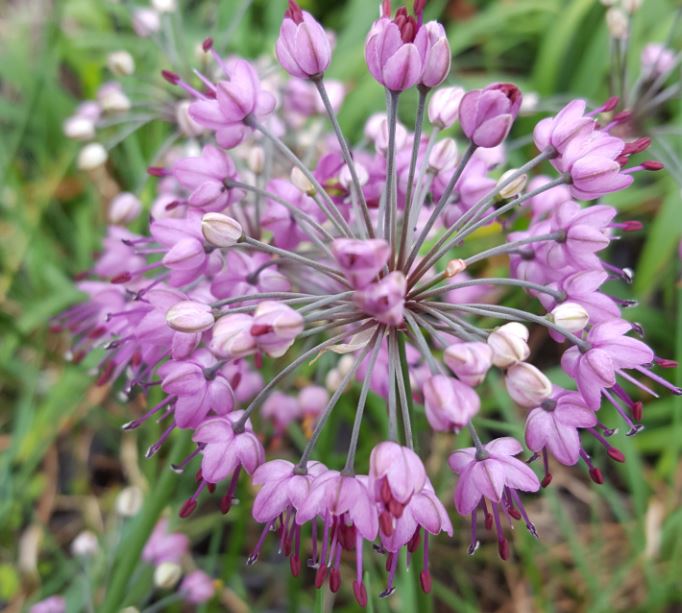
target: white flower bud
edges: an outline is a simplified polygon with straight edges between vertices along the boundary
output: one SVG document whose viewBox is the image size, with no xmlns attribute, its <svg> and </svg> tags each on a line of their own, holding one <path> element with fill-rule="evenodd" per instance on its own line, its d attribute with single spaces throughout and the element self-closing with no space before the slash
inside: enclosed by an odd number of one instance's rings
<svg viewBox="0 0 682 613">
<path fill-rule="evenodd" d="M 552 321 L 556 324 L 564 328 L 570 332 L 575 333 L 582 331 L 589 322 L 589 315 L 585 308 L 579 304 L 571 302 L 565 302 L 555 307 L 551 312 Z"/>
<path fill-rule="evenodd" d="M 382 153 L 386 153 L 388 148 L 389 134 L 388 118 L 383 118 L 380 123 L 378 132 L 375 139 L 375 145 L 377 150 Z M 404 147 L 407 139 L 407 131 L 405 127 L 399 123 L 397 123 L 395 137 L 395 148 L 397 152 Z"/>
<path fill-rule="evenodd" d="M 175 12 L 177 8 L 176 1 L 174 0 L 151 0 L 151 4 L 154 9 L 161 13 L 168 13 Z"/>
<path fill-rule="evenodd" d="M 629 26 L 629 22 L 627 14 L 623 10 L 614 7 L 609 9 L 606 14 L 606 19 L 607 27 L 611 36 L 615 39 L 623 39 L 627 38 Z"/>
<path fill-rule="evenodd" d="M 205 131 L 204 127 L 199 124 L 193 119 L 189 113 L 189 108 L 192 103 L 188 100 L 184 100 L 177 104 L 176 109 L 176 120 L 182 133 L 189 137 L 195 137 L 200 135 Z"/>
<path fill-rule="evenodd" d="M 436 90 L 433 94 L 428 109 L 429 122 L 442 129 L 450 127 L 457 121 L 460 103 L 466 91 L 460 87 L 445 87 Z"/>
<path fill-rule="evenodd" d="M 641 8 L 642 4 L 643 4 L 643 0 L 622 0 L 622 6 L 624 10 L 630 14 L 634 13 Z"/>
<path fill-rule="evenodd" d="M 538 107 L 540 100 L 540 96 L 535 92 L 528 92 L 523 94 L 520 110 L 520 114 L 530 114 L 536 111 Z"/>
<path fill-rule="evenodd" d="M 126 224 L 134 220 L 140 213 L 142 209 L 142 205 L 140 201 L 134 194 L 127 192 L 122 192 L 114 197 L 109 204 L 108 213 L 108 217 L 111 224 Z"/>
<path fill-rule="evenodd" d="M 498 328 L 490 334 L 487 340 L 488 344 L 493 351 L 493 364 L 498 367 L 505 368 L 528 358 L 530 351 L 527 342 L 529 335 L 528 330 L 524 325 L 517 322 L 511 322 Z"/>
<path fill-rule="evenodd" d="M 552 385 L 550 380 L 538 369 L 534 366 L 523 361 L 512 366 L 507 370 L 505 380 L 506 387 L 509 394 L 513 400 L 522 406 L 530 408 L 536 407 L 540 405 L 542 401 L 550 397 L 552 393 Z"/>
<path fill-rule="evenodd" d="M 97 95 L 97 99 L 104 113 L 123 113 L 129 111 L 131 107 L 131 102 L 118 83 L 111 83 L 106 84 L 100 88 Z"/>
<path fill-rule="evenodd" d="M 428 161 L 429 169 L 435 172 L 447 171 L 452 169 L 456 166 L 457 160 L 457 145 L 453 138 L 445 138 L 436 143 L 429 155 Z"/>
<path fill-rule="evenodd" d="M 462 259 L 451 259 L 447 264 L 445 268 L 445 274 L 446 278 L 452 278 L 458 274 L 464 271 L 467 267 L 466 262 Z"/>
<path fill-rule="evenodd" d="M 120 610 L 119 613 L 140 613 L 138 608 L 137 608 L 133 606 L 128 606 L 130 607 L 125 607 Z"/>
<path fill-rule="evenodd" d="M 172 306 L 166 313 L 166 321 L 169 327 L 176 331 L 186 333 L 198 333 L 209 329 L 213 326 L 215 319 L 211 307 L 204 303 L 187 300 L 189 301 L 181 301 Z"/>
<path fill-rule="evenodd" d="M 528 176 L 524 173 L 513 180 L 499 191 L 499 196 L 505 199 L 510 199 L 520 194 L 524 189 L 528 180 Z M 501 185 L 518 171 L 515 169 L 510 169 L 503 174 L 500 178 L 497 185 Z"/>
<path fill-rule="evenodd" d="M 87 141 L 93 139 L 95 136 L 95 122 L 89 118 L 75 115 L 66 119 L 63 124 L 63 131 L 66 137 L 75 140 Z"/>
<path fill-rule="evenodd" d="M 325 380 L 325 385 L 328 391 L 332 393 L 337 390 L 342 380 L 342 376 L 338 369 L 331 369 L 327 374 Z"/>
<path fill-rule="evenodd" d="M 132 26 L 136 34 L 141 37 L 148 37 L 159 31 L 161 26 L 160 17 L 157 11 L 147 8 L 138 8 L 134 10 L 132 20 Z"/>
<path fill-rule="evenodd" d="M 354 365 L 355 359 L 352 355 L 345 355 L 338 361 L 337 368 L 341 376 L 345 376 L 350 372 Z"/>
<path fill-rule="evenodd" d="M 120 516 L 127 517 L 132 517 L 136 515 L 142 507 L 143 501 L 143 492 L 138 486 L 130 486 L 123 489 L 117 496 L 115 505 L 116 511 Z"/>
<path fill-rule="evenodd" d="M 259 175 L 263 172 L 265 164 L 265 153 L 262 147 L 258 146 L 252 146 L 248 152 L 247 157 L 247 163 L 248 167 L 255 175 Z"/>
<path fill-rule="evenodd" d="M 87 557 L 95 555 L 99 549 L 97 537 L 92 531 L 86 530 L 77 535 L 71 544 L 71 551 L 74 556 L 78 556 Z"/>
<path fill-rule="evenodd" d="M 202 217 L 201 226 L 202 233 L 205 239 L 210 245 L 221 248 L 231 247 L 240 241 L 243 236 L 243 230 L 240 224 L 234 219 L 221 213 L 215 212 L 209 212 Z"/>
<path fill-rule="evenodd" d="M 90 143 L 83 148 L 80 152 L 77 159 L 77 167 L 81 170 L 93 170 L 102 166 L 105 164 L 108 158 L 108 154 L 104 146 L 99 143 Z"/>
<path fill-rule="evenodd" d="M 121 50 L 110 53 L 107 57 L 107 66 L 112 73 L 118 76 L 125 76 L 133 74 L 135 70 L 135 63 L 134 59 L 130 53 L 124 50 Z"/>
<path fill-rule="evenodd" d="M 301 192 L 309 196 L 315 196 L 316 190 L 312 183 L 299 167 L 295 166 L 292 170 L 290 176 L 291 183 Z"/>
<path fill-rule="evenodd" d="M 157 588 L 164 589 L 170 589 L 174 587 L 179 580 L 182 574 L 182 569 L 177 563 L 171 562 L 163 562 L 157 566 L 154 572 L 154 584 Z"/>
</svg>

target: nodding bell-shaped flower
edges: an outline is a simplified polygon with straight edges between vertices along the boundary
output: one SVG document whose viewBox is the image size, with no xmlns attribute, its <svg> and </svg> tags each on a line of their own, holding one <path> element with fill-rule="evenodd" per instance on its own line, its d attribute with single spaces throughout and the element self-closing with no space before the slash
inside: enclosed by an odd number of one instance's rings
<svg viewBox="0 0 682 613">
<path fill-rule="evenodd" d="M 241 224 L 231 217 L 217 212 L 209 212 L 202 217 L 201 224 L 201 231 L 208 244 L 220 248 L 228 248 L 238 243 L 243 238 L 243 230 Z"/>
<path fill-rule="evenodd" d="M 202 449 L 201 474 L 204 481 L 215 484 L 234 474 L 237 469 L 242 468 L 250 475 L 264 462 L 265 452 L 261 442 L 253 432 L 250 421 L 246 422 L 244 432 L 238 432 L 234 431 L 234 424 L 240 420 L 245 411 L 235 411 L 224 417 L 218 417 L 207 419 L 196 428 L 192 438 L 194 442 L 203 445 Z"/>
<path fill-rule="evenodd" d="M 231 315 L 229 314 L 219 318 L 213 328 L 212 334 L 212 338 L 209 344 L 210 350 L 220 357 L 227 358 L 238 358 L 246 356 L 252 353 L 256 350 L 256 343 L 255 339 L 251 334 L 251 327 L 253 323 L 253 317 L 245 313 L 237 313 Z"/>
<path fill-rule="evenodd" d="M 392 326 L 398 326 L 402 323 L 404 318 L 405 298 L 407 286 L 407 281 L 403 273 L 394 271 L 379 281 L 356 293 L 354 299 L 359 308 L 367 314 L 372 316 L 379 322 Z"/>
<path fill-rule="evenodd" d="M 108 208 L 108 215 L 109 221 L 113 224 L 126 224 L 132 221 L 138 217 L 142 210 L 142 205 L 140 201 L 134 194 L 127 192 L 123 192 L 114 197 L 111 201 Z"/>
<path fill-rule="evenodd" d="M 428 113 L 429 121 L 437 127 L 441 129 L 445 129 L 451 127 L 458 120 L 460 103 L 466 91 L 460 87 L 445 87 L 437 90 L 433 93 L 428 108 Z"/>
<path fill-rule="evenodd" d="M 491 346 L 482 342 L 475 341 L 457 343 L 447 347 L 444 353 L 444 362 L 457 377 L 464 383 L 469 386 L 475 386 L 481 383 L 492 365 L 493 354 L 493 350 Z"/>
<path fill-rule="evenodd" d="M 536 407 L 544 400 L 550 397 L 552 390 L 552 385 L 549 379 L 538 369 L 532 365 L 524 362 L 520 362 L 511 366 L 506 372 L 505 382 L 507 390 L 513 400 L 522 406 L 527 407 Z"/>
<path fill-rule="evenodd" d="M 289 5 L 281 25 L 276 47 L 277 58 L 281 65 L 290 75 L 300 78 L 319 78 L 327 69 L 330 63 L 332 50 L 329 38 L 324 29 L 307 11 L 303 11 L 294 0 L 289 0 Z"/>
<path fill-rule="evenodd" d="M 211 328 L 215 321 L 210 305 L 199 302 L 186 300 L 178 302 L 169 309 L 166 314 L 166 321 L 170 328 L 178 332 L 191 333 L 195 333 L 202 332 Z"/>
<path fill-rule="evenodd" d="M 472 525 L 472 541 L 468 553 L 473 554 L 479 546 L 476 536 L 476 514 L 478 509 L 484 513 L 486 527 L 491 529 L 494 520 L 498 541 L 499 556 L 506 560 L 509 554 L 508 544 L 503 534 L 500 517 L 500 506 L 507 515 L 516 518 L 524 518 L 527 528 L 535 536 L 536 532 L 527 515 L 517 491 L 536 492 L 540 487 L 540 482 L 531 468 L 525 463 L 515 458 L 523 449 L 518 441 L 510 437 L 502 437 L 494 440 L 483 446 L 480 453 L 473 447 L 456 451 L 449 458 L 449 466 L 459 477 L 454 496 L 455 506 L 458 513 L 463 516 L 471 515 Z M 486 501 L 492 504 L 492 516 L 489 512 Z"/>
<path fill-rule="evenodd" d="M 414 494 L 422 490 L 426 482 L 426 472 L 421 460 L 414 451 L 390 441 L 385 441 L 374 447 L 370 456 L 369 480 L 368 485 L 370 492 L 380 509 L 379 522 L 382 533 L 388 536 L 392 535 L 395 525 L 395 520 L 401 517 L 404 508 L 409 502 Z"/>
<path fill-rule="evenodd" d="M 387 263 L 390 255 L 390 247 L 384 239 L 370 239 L 366 240 L 354 239 L 335 239 L 332 244 L 332 251 L 345 276 L 354 288 L 362 289 L 368 286 Z"/>
<path fill-rule="evenodd" d="M 293 344 L 296 338 L 304 330 L 304 320 L 300 314 L 287 305 L 274 301 L 262 301 L 256 309 L 250 331 L 255 340 L 258 347 L 271 357 L 281 357 Z"/>
<path fill-rule="evenodd" d="M 426 381 L 423 387 L 426 416 L 432 428 L 437 431 L 448 432 L 459 432 L 472 418 L 480 410 L 480 400 L 476 392 L 470 387 L 454 378 L 443 375 L 434 375 Z"/>
<path fill-rule="evenodd" d="M 502 326 L 492 332 L 488 337 L 487 342 L 493 353 L 492 357 L 492 361 L 494 365 L 500 368 L 505 368 L 519 362 L 526 360 L 530 354 L 530 350 L 527 343 L 529 335 L 528 329 L 524 325 L 517 322 L 511 322 Z"/>
<path fill-rule="evenodd" d="M 570 392 L 559 388 L 550 398 L 544 401 L 530 412 L 527 418 L 525 428 L 525 440 L 530 450 L 537 453 L 547 450 L 561 463 L 565 465 L 574 465 L 579 461 L 581 446 L 578 428 L 593 428 L 597 423 L 597 418 L 595 412 L 587 406 L 581 395 L 577 392 Z"/>
<path fill-rule="evenodd" d="M 509 133 L 512 125 L 518 114 L 522 99 L 521 91 L 514 85 L 509 83 L 497 83 L 480 90 L 473 90 L 464 95 L 459 105 L 459 116 L 460 124 L 464 133 L 474 145 L 486 148 L 494 147 L 502 143 Z"/>
</svg>

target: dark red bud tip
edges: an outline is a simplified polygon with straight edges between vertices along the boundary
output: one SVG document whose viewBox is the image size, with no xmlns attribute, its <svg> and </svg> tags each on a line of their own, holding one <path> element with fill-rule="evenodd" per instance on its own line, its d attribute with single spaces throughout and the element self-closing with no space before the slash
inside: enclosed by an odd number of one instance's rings
<svg viewBox="0 0 682 613">
<path fill-rule="evenodd" d="M 332 568 L 330 574 L 329 583 L 331 592 L 335 593 L 339 591 L 341 584 L 341 578 L 340 571 L 336 568 Z"/>
<path fill-rule="evenodd" d="M 621 229 L 624 231 L 629 232 L 642 230 L 644 226 L 642 222 L 634 220 L 629 220 L 621 223 Z"/>
<path fill-rule="evenodd" d="M 208 483 L 207 488 L 207 489 L 211 494 L 215 492 L 216 488 L 216 484 L 214 483 Z"/>
<path fill-rule="evenodd" d="M 222 514 L 227 514 L 231 508 L 232 502 L 232 497 L 226 495 L 221 498 L 219 503 L 219 507 Z"/>
<path fill-rule="evenodd" d="M 162 167 L 157 167 L 151 166 L 147 168 L 147 173 L 152 176 L 159 177 L 164 177 L 168 175 L 169 174 L 167 170 L 166 169 Z"/>
<path fill-rule="evenodd" d="M 361 607 L 366 607 L 368 602 L 368 598 L 366 588 L 363 583 L 359 583 L 355 580 L 353 583 L 353 590 L 356 600 Z"/>
<path fill-rule="evenodd" d="M 486 514 L 484 522 L 485 528 L 489 530 L 492 528 L 493 522 L 493 518 L 491 514 Z"/>
<path fill-rule="evenodd" d="M 96 381 L 96 386 L 102 386 L 109 382 L 113 374 L 115 367 L 113 362 L 108 362 L 101 372 L 99 376 Z"/>
<path fill-rule="evenodd" d="M 382 533 L 389 537 L 393 534 L 393 524 L 391 515 L 387 511 L 383 511 L 379 517 L 379 525 Z"/>
<path fill-rule="evenodd" d="M 401 518 L 404 510 L 404 505 L 397 501 L 398 500 L 391 499 L 388 504 L 388 509 L 391 514 L 397 519 Z"/>
<path fill-rule="evenodd" d="M 600 485 L 604 483 L 604 479 L 602 474 L 599 468 L 593 467 L 595 468 L 590 469 L 589 474 L 593 482 Z"/>
<path fill-rule="evenodd" d="M 655 357 L 654 361 L 656 365 L 657 365 L 663 368 L 676 368 L 678 365 L 678 361 L 666 358 Z"/>
<path fill-rule="evenodd" d="M 383 17 L 390 17 L 391 13 L 392 13 L 391 4 L 390 0 L 383 0 L 382 5 L 382 10 L 381 12 Z"/>
<path fill-rule="evenodd" d="M 502 538 L 499 542 L 498 546 L 498 550 L 500 558 L 505 561 L 509 559 L 509 546 L 508 542 L 506 538 Z"/>
<path fill-rule="evenodd" d="M 302 11 L 300 7 L 295 0 L 289 0 L 288 4 L 289 6 L 285 13 L 285 17 L 293 20 L 297 24 L 303 23 L 303 15 Z"/>
<path fill-rule="evenodd" d="M 414 553 L 417 549 L 419 545 L 420 541 L 420 534 L 419 529 L 417 529 L 407 545 L 407 548 L 410 553 Z"/>
<path fill-rule="evenodd" d="M 616 108 L 619 103 L 620 99 L 618 96 L 613 96 L 606 101 L 602 107 L 601 112 L 608 112 Z"/>
<path fill-rule="evenodd" d="M 298 577 L 301 570 L 301 561 L 299 556 L 295 555 L 290 557 L 290 569 L 293 577 Z"/>
<path fill-rule="evenodd" d="M 665 168 L 664 164 L 658 161 L 652 160 L 641 162 L 641 166 L 646 170 L 653 171 L 657 171 L 661 170 Z"/>
<path fill-rule="evenodd" d="M 431 592 L 432 586 L 432 581 L 430 573 L 428 570 L 422 570 L 419 578 L 421 587 L 423 592 L 427 594 Z"/>
<path fill-rule="evenodd" d="M 627 121 L 631 118 L 632 114 L 632 112 L 627 110 L 619 112 L 615 115 L 614 115 L 612 120 L 613 122 L 622 123 Z"/>
<path fill-rule="evenodd" d="M 393 563 L 393 553 L 389 553 L 386 557 L 385 566 L 386 571 L 389 573 Z"/>
<path fill-rule="evenodd" d="M 122 284 L 131 281 L 132 275 L 128 272 L 123 272 L 116 275 L 109 280 L 113 284 Z"/>
<path fill-rule="evenodd" d="M 426 2 L 426 0 L 415 0 L 413 6 L 413 11 L 416 17 L 422 15 L 425 8 Z"/>
<path fill-rule="evenodd" d="M 179 512 L 179 517 L 183 518 L 183 519 L 188 517 L 193 513 L 197 506 L 196 500 L 191 498 L 187 500 L 182 506 Z"/>
<path fill-rule="evenodd" d="M 202 481 L 203 479 L 201 468 L 200 468 L 196 471 L 195 476 L 195 482 L 198 483 Z"/>
<path fill-rule="evenodd" d="M 208 37 L 203 41 L 202 46 L 203 52 L 207 52 L 212 49 L 214 42 L 212 37 Z"/>
<path fill-rule="evenodd" d="M 283 554 L 284 552 L 285 557 L 287 557 L 291 554 L 292 548 L 291 540 L 287 538 L 285 538 L 283 549 Z"/>
<path fill-rule="evenodd" d="M 521 514 L 518 509 L 512 507 L 508 509 L 508 512 L 511 517 L 517 521 L 521 519 Z"/>
<path fill-rule="evenodd" d="M 551 484 L 553 477 L 551 473 L 547 473 L 542 480 L 541 484 L 542 488 L 546 488 L 547 487 Z"/>
<path fill-rule="evenodd" d="M 171 71 L 166 70 L 162 70 L 161 73 L 162 77 L 171 84 L 176 85 L 180 80 L 180 76 L 175 73 Z"/>
<path fill-rule="evenodd" d="M 643 416 L 643 403 L 638 401 L 632 407 L 632 413 L 633 419 L 637 422 L 641 421 Z"/>
<path fill-rule="evenodd" d="M 272 326 L 265 324 L 253 324 L 250 329 L 251 336 L 256 337 L 262 336 L 267 334 L 272 331 Z"/>
<path fill-rule="evenodd" d="M 625 463 L 625 456 L 621 450 L 611 447 L 607 449 L 607 453 L 611 459 L 620 463 Z"/>
<path fill-rule="evenodd" d="M 84 350 L 80 350 L 73 354 L 72 358 L 71 359 L 71 363 L 75 364 L 76 365 L 80 363 L 85 357 L 86 356 L 86 352 Z"/>
<path fill-rule="evenodd" d="M 651 143 L 651 137 L 643 137 L 636 140 L 632 143 L 628 143 L 633 153 L 639 153 L 644 151 L 650 147 Z"/>
<path fill-rule="evenodd" d="M 319 589 L 324 584 L 327 574 L 327 568 L 322 560 L 321 565 L 317 570 L 315 577 L 315 587 Z"/>
</svg>

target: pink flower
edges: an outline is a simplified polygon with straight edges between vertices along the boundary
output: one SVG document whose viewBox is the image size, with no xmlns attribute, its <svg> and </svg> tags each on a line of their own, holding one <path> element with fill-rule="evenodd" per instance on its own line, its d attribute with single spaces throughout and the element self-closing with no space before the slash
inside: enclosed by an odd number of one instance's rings
<svg viewBox="0 0 682 613">
<path fill-rule="evenodd" d="M 543 119 L 536 126 L 533 133 L 534 140 L 538 149 L 542 151 L 552 146 L 557 152 L 563 153 L 572 139 L 578 136 L 587 136 L 596 128 L 596 121 L 591 117 L 585 115 L 586 104 L 585 100 L 577 99 L 567 104 L 556 116 Z"/>
<path fill-rule="evenodd" d="M 672 71 L 677 63 L 675 53 L 669 49 L 658 43 L 648 43 L 642 51 L 641 58 L 642 72 L 651 78 Z"/>
<path fill-rule="evenodd" d="M 291 286 L 289 281 L 272 261 L 272 257 L 267 254 L 257 253 L 248 254 L 237 250 L 228 250 L 224 257 L 224 266 L 213 278 L 211 285 L 211 293 L 220 299 L 266 292 L 285 292 L 290 290 Z"/>
<path fill-rule="evenodd" d="M 186 603 L 194 605 L 201 604 L 210 600 L 215 592 L 215 587 L 214 580 L 208 575 L 200 570 L 196 570 L 185 576 L 179 588 L 179 592 Z"/>
<path fill-rule="evenodd" d="M 168 519 L 161 519 L 157 523 L 142 552 L 141 556 L 144 561 L 151 564 L 158 565 L 164 562 L 168 562 L 179 563 L 181 559 L 189 550 L 189 539 L 185 534 L 174 532 L 168 532 Z"/>
<path fill-rule="evenodd" d="M 653 351 L 642 341 L 625 336 L 632 328 L 632 324 L 621 319 L 594 325 L 587 335 L 587 341 L 591 348 L 583 352 L 577 347 L 572 347 L 563 354 L 561 362 L 562 368 L 576 380 L 579 391 L 589 408 L 596 410 L 600 407 L 602 390 L 612 388 L 616 383 L 616 375 L 623 369 L 637 368 L 651 363 L 654 358 Z"/>
<path fill-rule="evenodd" d="M 480 90 L 473 90 L 464 95 L 460 103 L 459 110 L 460 124 L 464 133 L 475 145 L 488 148 L 497 146 L 506 138 L 519 111 L 522 97 L 520 90 L 514 84 L 504 83 L 497 83 Z"/>
<path fill-rule="evenodd" d="M 275 301 L 261 301 L 256 309 L 250 331 L 255 340 L 258 347 L 271 357 L 281 357 L 293 344 L 297 336 L 303 331 L 304 325 L 303 317 L 289 306 Z"/>
<path fill-rule="evenodd" d="M 390 247 L 384 239 L 369 239 L 365 240 L 353 239 L 336 239 L 332 244 L 332 251 L 345 276 L 356 289 L 361 289 L 366 287 L 372 282 L 387 263 L 390 255 Z"/>
<path fill-rule="evenodd" d="M 433 430 L 447 432 L 451 431 L 459 432 L 472 418 L 480 410 L 480 400 L 476 392 L 469 386 L 454 378 L 443 375 L 434 375 L 427 380 L 423 387 L 426 415 L 427 419 Z"/>
<path fill-rule="evenodd" d="M 480 384 L 484 379 L 488 371 L 492 365 L 493 351 L 491 347 L 486 343 L 478 341 L 472 342 L 462 342 L 453 344 L 446 348 L 443 358 L 445 363 L 450 369 L 462 382 L 469 386 L 474 386 Z"/>
<path fill-rule="evenodd" d="M 294 0 L 289 0 L 289 7 L 285 13 L 276 45 L 276 53 L 278 60 L 284 69 L 294 77 L 305 78 L 316 78 L 321 76 L 328 68 L 331 58 L 331 47 L 329 39 L 324 29 L 307 11 L 303 11 Z"/>
<path fill-rule="evenodd" d="M 369 315 L 373 316 L 378 321 L 393 326 L 399 326 L 403 320 L 405 296 L 407 285 L 407 281 L 403 273 L 394 271 L 382 279 L 355 293 L 354 299 L 359 308 Z"/>
<path fill-rule="evenodd" d="M 586 406 L 580 393 L 558 390 L 551 399 L 544 401 L 541 406 L 533 409 L 528 415 L 525 428 L 525 439 L 529 449 L 535 452 L 540 452 L 546 448 L 560 462 L 565 465 L 575 465 L 579 459 L 581 447 L 578 428 L 591 428 L 596 425 L 597 419 L 593 410 Z"/>
<path fill-rule="evenodd" d="M 528 518 L 517 491 L 535 492 L 541 487 L 535 474 L 527 464 L 513 457 L 523 450 L 521 443 L 510 437 L 502 437 L 494 440 L 484 446 L 480 453 L 474 448 L 461 449 L 452 454 L 449 459 L 450 468 L 460 477 L 455 491 L 455 505 L 459 514 L 472 516 L 472 542 L 470 548 L 470 554 L 474 552 L 478 546 L 475 529 L 477 507 L 481 509 L 486 517 L 486 525 L 491 526 L 494 518 L 498 541 L 498 549 L 503 560 L 508 558 L 508 544 L 502 532 L 499 513 L 500 504 L 511 517 L 523 517 L 530 532 L 535 535 L 535 528 Z M 490 521 L 486 501 L 491 502 L 493 512 Z"/>
<path fill-rule="evenodd" d="M 66 613 L 66 600 L 61 595 L 53 595 L 32 605 L 29 610 L 29 613 Z"/>
</svg>

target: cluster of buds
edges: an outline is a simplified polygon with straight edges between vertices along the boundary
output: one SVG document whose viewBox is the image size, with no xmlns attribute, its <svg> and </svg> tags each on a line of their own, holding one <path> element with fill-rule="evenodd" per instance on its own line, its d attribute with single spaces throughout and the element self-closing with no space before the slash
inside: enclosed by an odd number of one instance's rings
<svg viewBox="0 0 682 613">
<path fill-rule="evenodd" d="M 551 482 L 550 455 L 566 466 L 583 460 L 594 482 L 604 479 L 580 440 L 590 435 L 618 462 L 625 458 L 608 440 L 614 432 L 595 417 L 603 402 L 612 405 L 634 435 L 641 427 L 641 392 L 652 392 L 639 377 L 680 393 L 653 369 L 673 365 L 629 333 L 640 329 L 623 318 L 621 309 L 629 304 L 601 291 L 607 279 L 628 280 L 631 274 L 600 259 L 613 238 L 641 224 L 615 221 L 616 209 L 594 202 L 631 186 L 638 172 L 662 169 L 656 161 L 630 162 L 648 148 L 649 139 L 625 140 L 616 134 L 626 115 L 613 113 L 617 98 L 589 111 L 585 100 L 574 100 L 536 125 L 533 138 L 538 153 L 519 168 L 506 170 L 505 142 L 522 106 L 522 92 L 509 82 L 466 92 L 460 87 L 437 87 L 449 76 L 450 50 L 441 24 L 423 22 L 424 0 L 394 13 L 386 0 L 366 39 L 365 53 L 368 69 L 387 94 L 388 112 L 367 119 L 365 146 L 350 147 L 335 116 L 342 94 L 331 95 L 324 74 L 332 61 L 333 39 L 311 15 L 290 0 L 275 47 L 280 66 L 296 81 L 277 85 L 262 79 L 256 65 L 238 57 L 222 58 L 209 38 L 202 48 L 217 64 L 217 80 L 195 70 L 195 84 L 164 70 L 163 77 L 183 94 L 188 116 L 214 144 L 173 148 L 149 173 L 158 179 L 148 235 L 112 225 L 91 279 L 78 281 L 88 300 L 64 313 L 55 324 L 77 337 L 72 357 L 80 361 L 92 347 L 105 347 L 98 384 L 124 379 L 128 396 L 160 387 L 165 398 L 123 427 L 134 430 L 153 417 L 166 428 L 146 455 L 154 455 L 176 428 L 191 430 L 195 448 L 174 470 L 197 463 L 197 490 L 179 509 L 183 518 L 197 511 L 203 494 L 225 484 L 220 510 L 229 511 L 237 484 L 245 473 L 258 489 L 251 511 L 264 530 L 248 562 L 255 562 L 268 534 L 274 532 L 295 576 L 301 572 L 305 531 L 309 525 L 315 584 L 340 590 L 343 552 L 354 552 L 358 573 L 351 589 L 361 606 L 369 600 L 362 576 L 365 541 L 387 558 L 388 582 L 382 596 L 391 594 L 400 551 L 423 552 L 422 588 L 430 591 L 429 538 L 454 528 L 415 448 L 415 403 L 423 404 L 431 429 L 469 438 L 474 446 L 454 449 L 448 464 L 458 477 L 453 504 L 459 514 L 472 520 L 471 554 L 478 548 L 476 518 L 480 510 L 489 529 L 495 528 L 502 559 L 510 556 L 501 518 L 521 520 L 536 534 L 518 492 L 534 492 Z M 509 397 L 527 414 L 526 438 L 531 460 L 543 457 L 544 479 L 518 457 L 524 446 L 510 437 L 483 443 L 474 422 L 482 409 L 480 391 L 494 368 L 502 372 Z M 360 389 L 344 467 L 327 466 L 316 445 L 343 393 L 356 381 Z M 577 390 L 559 389 L 532 360 L 531 335 L 547 335 L 561 347 L 563 369 L 576 382 Z M 288 427 L 302 418 L 308 441 L 298 461 L 265 457 L 280 448 Z M 370 392 L 385 400 L 388 428 L 376 438 L 362 420 Z M 306 148 L 286 126 L 316 125 L 323 108 L 332 132 Z M 401 93 L 416 87 L 420 106 L 412 133 L 396 120 Z M 297 393 L 287 389 L 297 368 L 310 364 L 329 390 L 307 381 Z M 494 229 L 498 245 L 480 250 L 467 238 L 482 227 Z M 140 207 L 127 196 L 111 210 L 116 223 L 127 222 Z M 499 298 L 504 290 L 527 294 L 526 309 L 503 306 Z M 355 462 L 359 439 L 375 442 L 366 471 Z M 483 277 L 483 261 L 507 262 L 508 275 Z M 270 420 L 279 443 L 266 450 L 263 435 Z M 291 103 L 291 91 L 304 92 L 311 104 Z M 332 353 L 343 355 L 330 371 L 322 371 Z M 427 114 L 431 135 L 423 134 Z"/>
</svg>

